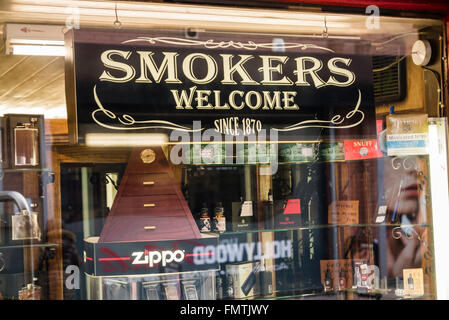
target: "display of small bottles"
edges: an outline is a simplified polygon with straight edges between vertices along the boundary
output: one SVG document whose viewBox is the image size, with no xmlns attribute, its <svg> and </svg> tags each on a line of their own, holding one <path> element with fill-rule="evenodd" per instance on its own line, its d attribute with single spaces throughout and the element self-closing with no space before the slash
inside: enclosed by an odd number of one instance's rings
<svg viewBox="0 0 449 320">
<path fill-rule="evenodd" d="M 200 223 L 199 228 L 201 232 L 211 232 L 211 221 L 210 217 L 208 213 L 208 209 L 205 203 L 203 203 L 203 205 L 201 209 L 200 219 Z"/>
<path fill-rule="evenodd" d="M 353 284 L 353 288 L 357 288 L 361 287 L 361 276 L 360 269 L 359 267 L 355 267 L 354 272 L 354 280 L 355 280 Z"/>
<path fill-rule="evenodd" d="M 407 280 L 408 285 L 408 289 L 410 290 L 414 290 L 414 281 L 411 273 L 410 273 Z"/>
<path fill-rule="evenodd" d="M 214 221 L 214 231 L 217 232 L 222 233 L 226 231 L 226 219 L 224 213 L 224 209 L 221 202 L 218 202 L 216 208 L 215 206 L 214 214 L 215 214 L 213 219 Z"/>
<path fill-rule="evenodd" d="M 332 275 L 328 265 L 325 273 L 324 284 L 324 288 L 325 292 L 327 292 L 332 291 L 333 287 L 333 284 Z"/>
<path fill-rule="evenodd" d="M 232 276 L 228 274 L 226 277 L 226 292 L 227 298 L 233 298 L 234 296 L 234 280 Z"/>
<path fill-rule="evenodd" d="M 346 281 L 347 283 L 346 276 L 346 272 L 344 268 L 342 268 L 340 269 L 339 278 L 339 290 L 343 290 L 346 289 Z"/>
<path fill-rule="evenodd" d="M 273 290 L 272 273 L 271 271 L 267 270 L 266 262 L 265 258 L 261 258 L 261 267 L 259 272 L 260 286 L 261 290 L 261 294 L 264 296 L 273 294 Z"/>
</svg>

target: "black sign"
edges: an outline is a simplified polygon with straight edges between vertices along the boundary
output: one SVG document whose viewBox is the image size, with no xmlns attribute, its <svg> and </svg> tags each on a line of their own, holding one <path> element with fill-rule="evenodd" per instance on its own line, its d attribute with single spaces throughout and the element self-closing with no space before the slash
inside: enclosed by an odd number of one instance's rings
<svg viewBox="0 0 449 320">
<path fill-rule="evenodd" d="M 79 142 L 84 143 L 87 133 L 164 132 L 175 130 L 191 133 L 203 133 L 210 129 L 217 133 L 232 135 L 258 134 L 263 130 L 273 130 L 277 132 L 280 140 L 308 140 L 360 138 L 376 138 L 371 55 L 369 43 L 363 41 L 304 38 L 281 38 L 241 35 L 204 34 L 196 39 L 190 39 L 179 33 L 77 30 L 67 36 L 73 40 L 74 79 L 76 91 L 69 116 L 75 119 Z"/>
<path fill-rule="evenodd" d="M 87 273 L 96 276 L 106 276 L 171 273 L 211 270 L 215 270 L 219 268 L 215 253 L 213 249 L 218 245 L 218 238 L 208 238 L 204 239 L 188 239 L 168 241 L 136 242 L 100 243 L 85 242 L 84 260 Z"/>
</svg>

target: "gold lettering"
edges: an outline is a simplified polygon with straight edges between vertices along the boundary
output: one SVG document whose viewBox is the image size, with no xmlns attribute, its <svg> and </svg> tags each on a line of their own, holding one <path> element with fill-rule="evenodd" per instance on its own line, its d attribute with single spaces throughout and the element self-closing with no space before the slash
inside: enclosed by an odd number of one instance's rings
<svg viewBox="0 0 449 320">
<path fill-rule="evenodd" d="M 355 77 L 354 73 L 346 69 L 336 66 L 336 62 L 341 62 L 348 66 L 351 64 L 351 59 L 347 59 L 339 57 L 333 57 L 335 58 L 331 58 L 328 62 L 328 68 L 330 72 L 335 74 L 338 75 L 346 77 L 348 79 L 344 82 L 340 82 L 336 80 L 333 76 L 330 76 L 328 81 L 326 85 L 332 85 L 336 86 L 343 87 L 349 86 L 353 84 L 355 80 Z"/>
<path fill-rule="evenodd" d="M 215 109 L 220 110 L 226 110 L 231 108 L 229 106 L 226 102 L 223 106 L 222 104 L 221 106 L 220 97 L 221 92 L 218 90 L 214 90 L 215 100 Z"/>
<path fill-rule="evenodd" d="M 194 53 L 187 55 L 183 61 L 182 67 L 185 76 L 193 82 L 197 84 L 206 84 L 212 81 L 216 78 L 217 74 L 217 65 L 215 60 L 210 56 L 206 54 L 198 53 Z M 202 79 L 197 78 L 194 73 L 193 68 L 194 62 L 198 59 L 202 59 L 206 62 L 207 66 L 207 72 L 206 76 Z"/>
<path fill-rule="evenodd" d="M 194 93 L 196 89 L 196 85 L 190 88 L 190 93 L 188 97 L 187 94 L 185 90 L 181 90 L 181 96 L 179 96 L 178 91 L 179 90 L 170 90 L 172 93 L 176 103 L 176 109 L 184 109 L 183 105 L 185 105 L 185 109 L 193 109 L 191 104 L 192 102 Z"/>
<path fill-rule="evenodd" d="M 235 72 L 237 72 L 242 79 L 241 83 L 245 85 L 258 85 L 259 83 L 251 78 L 247 71 L 242 64 L 255 57 L 251 55 L 238 55 L 241 59 L 234 65 L 232 65 L 232 62 L 234 55 L 230 54 L 219 54 L 222 58 L 223 62 L 223 80 L 220 82 L 223 84 L 238 84 L 233 78 Z"/>
<path fill-rule="evenodd" d="M 297 77 L 296 85 L 301 86 L 310 86 L 306 79 L 306 75 L 310 75 L 316 88 L 321 88 L 319 87 L 325 86 L 325 82 L 321 79 L 317 73 L 322 68 L 323 64 L 319 59 L 312 57 L 299 57 L 295 59 L 297 65 L 297 69 L 293 72 Z M 313 66 L 309 68 L 306 68 L 306 62 L 313 62 Z"/>
<path fill-rule="evenodd" d="M 282 74 L 282 65 L 286 63 L 289 58 L 286 56 L 260 56 L 262 60 L 262 65 L 264 65 L 257 70 L 260 72 L 262 72 L 263 76 L 262 84 L 267 85 L 291 85 L 293 82 L 289 78 L 285 76 L 279 80 L 273 80 L 273 72 L 278 72 L 276 73 Z M 271 62 L 276 61 L 282 62 L 274 67 Z"/>
<path fill-rule="evenodd" d="M 159 67 L 157 67 L 155 62 L 153 58 L 154 53 L 147 51 L 136 51 L 140 56 L 141 76 L 135 81 L 138 83 L 149 83 L 153 82 L 148 78 L 148 70 L 149 70 L 156 83 L 160 83 L 163 75 L 167 70 L 167 77 L 165 80 L 166 83 L 182 83 L 177 76 L 177 61 L 176 57 L 180 54 L 173 52 L 163 52 L 164 58 Z"/>
<path fill-rule="evenodd" d="M 299 108 L 297 104 L 290 105 L 290 102 L 294 102 L 294 97 L 296 96 L 297 92 L 293 91 L 283 91 L 283 99 L 282 99 L 284 103 L 284 110 L 298 110 Z"/>
<path fill-rule="evenodd" d="M 256 91 L 249 91 L 245 96 L 245 102 L 248 107 L 253 110 L 256 110 L 260 108 L 262 101 L 260 93 Z M 253 96 L 253 94 L 256 98 L 256 103 L 252 105 L 251 96 Z"/>
<path fill-rule="evenodd" d="M 213 109 L 213 107 L 211 104 L 207 103 L 208 101 L 209 96 L 211 92 L 210 90 L 198 90 L 196 91 L 197 95 L 197 98 L 194 99 L 197 101 L 197 109 Z M 204 105 L 203 102 L 206 102 L 207 104 L 208 105 Z"/>
<path fill-rule="evenodd" d="M 121 71 L 126 73 L 123 77 L 115 77 L 111 75 L 109 71 L 104 71 L 99 78 L 100 81 L 106 81 L 118 83 L 122 83 L 130 81 L 135 75 L 135 69 L 131 66 L 125 63 L 112 60 L 111 56 L 116 55 L 128 60 L 132 52 L 131 51 L 111 50 L 106 50 L 101 55 L 101 61 L 103 62 L 104 66 L 112 69 Z"/>
<path fill-rule="evenodd" d="M 244 105 L 243 100 L 242 103 L 238 106 L 236 105 L 235 100 L 235 95 L 237 94 L 241 96 L 239 97 L 243 97 L 244 93 L 243 91 L 241 91 L 235 90 L 231 92 L 229 96 L 229 103 L 233 109 L 234 108 L 235 110 L 239 110 L 243 109 Z"/>
<path fill-rule="evenodd" d="M 270 92 L 268 91 L 262 91 L 264 100 L 264 105 L 261 110 L 273 110 L 273 108 L 276 110 L 282 110 L 281 104 L 281 100 L 280 96 L 281 92 L 279 91 L 274 91 L 273 94 L 273 98 L 270 97 Z"/>
</svg>

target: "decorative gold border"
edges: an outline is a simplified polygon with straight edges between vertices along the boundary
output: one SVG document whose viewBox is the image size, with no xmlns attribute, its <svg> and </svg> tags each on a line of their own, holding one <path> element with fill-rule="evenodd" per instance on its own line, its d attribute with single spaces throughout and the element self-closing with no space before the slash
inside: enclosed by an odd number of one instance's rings
<svg viewBox="0 0 449 320">
<path fill-rule="evenodd" d="M 122 116 L 118 116 L 113 112 L 109 110 L 104 108 L 99 99 L 96 90 L 96 85 L 94 85 L 93 91 L 94 99 L 97 105 L 98 109 L 94 110 L 91 114 L 92 118 L 98 125 L 108 129 L 119 130 L 130 130 L 153 129 L 161 129 L 176 130 L 188 132 L 195 132 L 204 130 L 204 128 L 196 129 L 191 129 L 188 127 L 176 124 L 172 122 L 163 120 L 141 120 L 143 121 L 136 120 L 131 116 L 127 114 L 123 114 Z M 99 112 L 101 112 L 109 118 L 112 119 L 117 119 L 121 126 L 117 126 L 106 124 L 97 119 L 96 114 Z M 142 125 L 144 126 L 131 127 L 134 125 Z"/>
<path fill-rule="evenodd" d="M 338 115 L 333 116 L 331 120 L 318 120 L 320 119 L 308 120 L 302 121 L 292 125 L 287 126 L 283 128 L 273 128 L 274 130 L 281 131 L 294 131 L 307 128 L 323 128 L 344 129 L 351 128 L 357 126 L 362 123 L 365 117 L 364 112 L 359 109 L 361 102 L 361 92 L 358 88 L 358 97 L 357 102 L 353 110 L 350 111 L 344 116 L 336 114 Z M 361 114 L 361 119 L 354 123 L 345 125 L 344 123 L 346 119 L 351 119 L 356 113 Z"/>
<path fill-rule="evenodd" d="M 215 40 L 211 39 L 204 41 L 171 37 L 136 37 L 138 38 L 123 41 L 122 44 L 134 42 L 147 42 L 150 44 L 155 44 L 158 42 L 167 44 L 187 46 L 202 46 L 208 49 L 227 48 L 231 48 L 251 50 L 256 50 L 260 48 L 271 49 L 280 47 L 280 44 L 270 43 L 260 43 L 258 44 L 252 41 L 245 43 L 232 41 L 225 41 L 215 42 Z M 318 46 L 314 44 L 307 44 L 301 43 L 287 42 L 282 44 L 282 48 L 289 49 L 299 48 L 302 50 L 313 49 L 326 50 L 324 51 L 334 52 L 334 50 L 324 47 Z"/>
</svg>

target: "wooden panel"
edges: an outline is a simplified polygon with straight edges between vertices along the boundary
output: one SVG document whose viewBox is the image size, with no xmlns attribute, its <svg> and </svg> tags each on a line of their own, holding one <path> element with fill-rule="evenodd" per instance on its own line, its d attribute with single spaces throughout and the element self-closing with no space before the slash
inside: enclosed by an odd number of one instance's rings
<svg viewBox="0 0 449 320">
<path fill-rule="evenodd" d="M 67 119 L 45 119 L 45 133 L 48 135 L 57 135 L 68 134 L 68 130 Z"/>
<path fill-rule="evenodd" d="M 63 300 L 63 273 L 62 250 L 62 229 L 61 212 L 60 179 L 60 166 L 58 154 L 56 153 L 54 149 L 48 148 L 46 154 L 47 162 L 53 170 L 55 179 L 54 183 L 46 185 L 47 205 L 47 224 L 43 230 L 46 234 L 48 243 L 60 244 L 55 249 L 55 256 L 53 259 L 49 259 L 49 271 L 48 275 L 49 281 L 49 300 Z"/>
<path fill-rule="evenodd" d="M 168 174 L 164 173 L 158 173 L 160 174 L 129 175 L 126 184 L 123 194 L 125 196 L 152 195 L 175 194 L 175 191 L 173 183 L 173 178 L 170 178 Z"/>
<path fill-rule="evenodd" d="M 109 231 L 106 233 L 102 233 L 101 242 L 123 242 L 146 241 L 156 241 L 184 239 L 192 238 L 192 228 L 186 221 L 186 217 L 174 217 L 130 216 L 109 216 L 104 228 Z M 155 230 L 145 230 L 144 227 L 151 227 L 154 226 Z M 133 238 L 129 238 L 131 234 Z"/>
<path fill-rule="evenodd" d="M 264 229 L 263 208 L 263 204 L 269 200 L 268 198 L 269 190 L 273 188 L 272 183 L 273 175 L 261 175 L 257 174 L 257 189 L 258 197 L 257 195 L 258 213 L 258 225 L 259 229 Z M 267 270 L 272 272 L 272 286 L 273 293 L 276 292 L 276 282 L 275 261 L 273 257 L 272 257 L 265 260 L 265 266 Z M 274 232 L 258 232 L 259 241 L 263 243 L 273 243 L 275 239 Z M 263 165 L 256 168 L 258 169 L 256 171 L 258 174 L 262 169 L 267 171 L 271 170 L 270 166 Z M 266 252 L 263 253 L 266 254 Z"/>
<path fill-rule="evenodd" d="M 133 214 L 138 217 L 143 216 L 164 216 L 168 217 L 173 216 L 185 216 L 186 214 L 182 208 L 179 200 L 176 195 L 165 195 L 161 196 L 130 197 L 123 198 L 117 208 L 117 211 L 127 211 L 131 210 Z"/>
<path fill-rule="evenodd" d="M 64 280 L 63 275 L 62 244 L 61 202 L 60 187 L 61 183 L 60 178 L 60 166 L 61 162 L 72 163 L 126 163 L 129 157 L 131 148 L 94 148 L 82 146 L 47 146 L 47 162 L 52 169 L 55 175 L 55 183 L 46 185 L 48 222 L 43 231 L 46 232 L 48 243 L 53 243 L 60 244 L 55 250 L 55 258 L 49 260 L 49 299 L 55 300 L 63 300 L 63 295 Z"/>
<path fill-rule="evenodd" d="M 24 172 L 23 175 L 23 195 L 28 198 L 39 198 L 39 191 L 40 187 L 39 182 L 38 172 Z"/>
<path fill-rule="evenodd" d="M 105 148 L 97 147 L 75 146 L 59 146 L 55 148 L 58 153 L 59 160 L 63 162 L 94 163 L 127 163 L 131 149 L 129 148 Z"/>
<path fill-rule="evenodd" d="M 129 174 L 155 173 L 162 172 L 167 172 L 170 168 L 167 160 L 162 148 L 158 147 L 150 147 L 156 153 L 156 157 L 153 163 L 144 163 L 142 160 L 140 155 L 143 150 L 149 148 L 139 148 L 139 152 L 133 152 L 129 161 L 129 162 L 134 164 L 126 169 Z"/>
<path fill-rule="evenodd" d="M 67 119 L 45 119 L 45 140 L 47 144 L 68 144 L 68 130 Z"/>
</svg>

